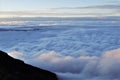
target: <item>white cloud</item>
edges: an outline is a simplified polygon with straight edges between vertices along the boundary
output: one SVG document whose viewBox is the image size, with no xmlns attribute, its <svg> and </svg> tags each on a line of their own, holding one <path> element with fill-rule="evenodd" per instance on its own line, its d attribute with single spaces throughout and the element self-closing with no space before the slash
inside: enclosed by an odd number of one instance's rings
<svg viewBox="0 0 120 80">
<path fill-rule="evenodd" d="M 7 54 L 14 58 L 21 59 L 23 59 L 24 56 L 25 55 L 21 53 L 16 51 L 14 51 Z"/>
<path fill-rule="evenodd" d="M 101 56 L 102 57 L 94 56 L 82 56 L 78 57 L 66 56 L 60 54 L 53 51 L 47 53 L 39 54 L 31 58 L 25 58 L 21 52 L 21 54 L 18 52 L 12 52 L 8 55 L 14 56 L 13 57 L 22 59 L 26 62 L 31 64 L 35 66 L 50 70 L 56 72 L 61 80 L 92 80 L 119 80 L 120 78 L 120 49 L 115 49 L 117 50 L 108 51 Z"/>
</svg>

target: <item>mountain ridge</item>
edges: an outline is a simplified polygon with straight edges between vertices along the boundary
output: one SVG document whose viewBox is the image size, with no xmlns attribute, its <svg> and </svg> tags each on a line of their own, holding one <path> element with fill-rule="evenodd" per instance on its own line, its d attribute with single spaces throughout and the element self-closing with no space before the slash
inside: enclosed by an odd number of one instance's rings
<svg viewBox="0 0 120 80">
<path fill-rule="evenodd" d="M 11 57 L 6 53 L 2 51 L 0 51 L 0 80 L 58 80 L 56 74 L 53 73 L 49 71 L 38 68 L 28 64 L 26 64 L 22 61 L 17 59 L 15 59 Z"/>
</svg>

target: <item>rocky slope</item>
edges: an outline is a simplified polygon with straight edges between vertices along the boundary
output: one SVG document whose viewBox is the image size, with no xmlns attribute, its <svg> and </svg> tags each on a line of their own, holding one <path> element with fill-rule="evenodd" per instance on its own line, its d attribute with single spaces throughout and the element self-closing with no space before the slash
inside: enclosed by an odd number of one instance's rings
<svg viewBox="0 0 120 80">
<path fill-rule="evenodd" d="M 26 64 L 22 61 L 17 59 L 11 58 L 13 57 L 8 56 L 8 54 L 2 51 L 0 51 L 0 80 L 57 80 L 57 78 L 56 74 L 53 73 L 46 70 L 40 69 L 36 67 L 32 66 L 28 64 Z"/>
</svg>

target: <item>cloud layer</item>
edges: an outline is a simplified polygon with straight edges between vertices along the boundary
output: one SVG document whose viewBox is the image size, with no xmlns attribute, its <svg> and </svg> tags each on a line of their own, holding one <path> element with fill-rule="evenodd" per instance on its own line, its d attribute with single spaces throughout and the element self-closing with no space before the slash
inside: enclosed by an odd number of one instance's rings
<svg viewBox="0 0 120 80">
<path fill-rule="evenodd" d="M 79 17 L 83 16 L 81 17 L 90 16 L 88 17 L 95 16 L 120 16 L 119 12 L 120 8 L 120 5 L 116 4 L 105 4 L 101 5 L 98 5 L 86 6 L 70 7 L 64 7 L 50 8 L 45 10 L 29 11 L 0 11 L 0 17 L 57 17 L 55 16 L 59 17 L 61 16 L 64 17 L 76 17 L 81 16 Z"/>
<path fill-rule="evenodd" d="M 115 49 L 117 50 L 108 51 L 101 56 L 81 56 L 77 57 L 67 56 L 62 55 L 53 51 L 47 53 L 39 54 L 39 53 L 28 58 L 27 56 L 24 56 L 24 54 L 17 52 L 13 52 L 9 53 L 9 55 L 15 58 L 21 59 L 25 61 L 27 63 L 29 63 L 35 66 L 43 68 L 57 73 L 60 79 L 61 80 L 92 80 L 119 80 L 120 78 L 120 49 Z"/>
<path fill-rule="evenodd" d="M 112 5 L 108 4 L 109 5 L 99 5 L 89 6 L 77 7 L 65 7 L 55 8 L 51 8 L 54 9 L 58 10 L 61 9 L 120 9 L 120 5 L 114 5 L 116 4 Z"/>
</svg>

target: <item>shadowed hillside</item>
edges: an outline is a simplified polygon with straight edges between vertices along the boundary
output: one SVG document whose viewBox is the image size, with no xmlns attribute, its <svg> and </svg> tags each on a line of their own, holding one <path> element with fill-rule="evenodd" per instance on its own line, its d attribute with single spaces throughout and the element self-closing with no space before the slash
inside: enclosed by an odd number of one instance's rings
<svg viewBox="0 0 120 80">
<path fill-rule="evenodd" d="M 17 59 L 15 59 L 7 55 L 7 53 L 0 51 L 0 80 L 57 80 L 56 74 L 53 73 L 42 69 L 40 69 L 36 67 L 34 67 L 30 65 L 26 64 L 22 61 Z"/>
</svg>

